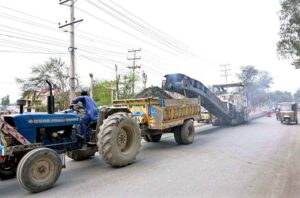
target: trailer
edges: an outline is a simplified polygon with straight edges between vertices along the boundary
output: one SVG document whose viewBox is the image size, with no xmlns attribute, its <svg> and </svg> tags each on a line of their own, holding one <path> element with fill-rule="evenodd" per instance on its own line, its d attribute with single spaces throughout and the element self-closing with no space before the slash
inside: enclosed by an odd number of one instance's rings
<svg viewBox="0 0 300 198">
<path fill-rule="evenodd" d="M 128 108 L 132 115 L 135 119 L 139 125 L 141 130 L 141 134 L 145 141 L 150 142 L 159 142 L 163 133 L 173 133 L 175 140 L 178 144 L 189 144 L 193 142 L 195 131 L 193 121 L 199 119 L 201 114 L 201 103 L 200 98 L 169 99 L 153 98 L 140 98 L 138 99 L 133 99 L 121 100 L 113 101 L 113 106 L 117 107 Z"/>
</svg>

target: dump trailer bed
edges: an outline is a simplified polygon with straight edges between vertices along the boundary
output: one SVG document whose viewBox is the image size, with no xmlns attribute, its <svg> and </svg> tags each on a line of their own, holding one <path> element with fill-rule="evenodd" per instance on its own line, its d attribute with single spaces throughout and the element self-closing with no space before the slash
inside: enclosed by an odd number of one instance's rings
<svg viewBox="0 0 300 198">
<path fill-rule="evenodd" d="M 136 119 L 140 125 L 142 129 L 151 130 L 159 130 L 163 131 L 177 126 L 183 125 L 184 121 L 191 119 L 194 120 L 198 120 L 200 116 L 200 110 L 201 103 L 199 98 L 170 99 L 148 98 L 141 98 L 137 99 L 133 99 L 119 100 L 113 101 L 113 106 L 118 106 L 127 107 L 131 113 Z"/>
</svg>

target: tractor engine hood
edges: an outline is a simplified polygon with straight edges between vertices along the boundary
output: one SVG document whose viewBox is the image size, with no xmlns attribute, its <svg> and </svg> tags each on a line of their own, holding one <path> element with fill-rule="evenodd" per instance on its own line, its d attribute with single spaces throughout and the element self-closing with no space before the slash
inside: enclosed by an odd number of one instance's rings
<svg viewBox="0 0 300 198">
<path fill-rule="evenodd" d="M 80 116 L 74 113 L 57 113 L 53 114 L 43 113 L 24 113 L 26 114 L 8 115 L 4 116 L 4 119 L 6 123 L 15 128 L 22 135 L 29 141 L 32 143 L 35 141 L 36 137 L 36 130 L 37 128 L 58 127 L 72 125 L 80 124 Z"/>
</svg>

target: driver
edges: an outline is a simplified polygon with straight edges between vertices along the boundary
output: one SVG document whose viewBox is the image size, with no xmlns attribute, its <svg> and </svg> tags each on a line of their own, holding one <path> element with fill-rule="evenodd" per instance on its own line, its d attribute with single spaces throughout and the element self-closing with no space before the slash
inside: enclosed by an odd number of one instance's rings
<svg viewBox="0 0 300 198">
<path fill-rule="evenodd" d="M 82 105 L 86 111 L 85 115 L 81 118 L 80 127 L 81 125 L 81 133 L 87 141 L 88 139 L 89 141 L 89 132 L 88 127 L 89 123 L 93 122 L 97 122 L 98 114 L 98 109 L 97 109 L 95 101 L 88 95 L 87 91 L 82 91 L 81 94 L 82 95 L 78 97 L 72 101 L 72 104 L 76 104 L 80 102 L 82 103 Z"/>
</svg>

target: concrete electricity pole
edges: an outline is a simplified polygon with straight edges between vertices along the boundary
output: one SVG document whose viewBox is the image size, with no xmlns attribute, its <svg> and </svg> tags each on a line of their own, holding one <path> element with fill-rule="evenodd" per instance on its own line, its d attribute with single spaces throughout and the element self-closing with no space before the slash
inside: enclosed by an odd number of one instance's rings
<svg viewBox="0 0 300 198">
<path fill-rule="evenodd" d="M 228 76 L 230 76 L 229 72 L 230 70 L 230 68 L 227 68 L 231 65 L 229 64 L 222 64 L 224 65 L 220 65 L 220 67 L 224 68 L 219 71 L 223 72 L 225 73 L 220 76 L 225 77 L 225 81 L 227 85 L 228 83 Z"/>
<path fill-rule="evenodd" d="M 90 85 L 90 97 L 93 98 L 93 86 L 94 84 L 93 73 L 89 73 L 90 79 L 91 80 Z"/>
<path fill-rule="evenodd" d="M 147 75 L 143 70 L 142 78 L 143 76 L 143 89 L 146 89 L 147 83 Z"/>
<path fill-rule="evenodd" d="M 128 66 L 127 68 L 132 69 L 133 78 L 132 81 L 133 79 L 132 88 L 132 94 L 134 97 L 135 91 L 135 70 L 142 67 L 140 66 L 142 65 L 136 65 L 136 60 L 140 60 L 141 58 L 142 57 L 138 57 L 137 58 L 136 53 L 141 51 L 141 47 L 140 49 L 135 50 L 131 49 L 133 50 L 128 50 L 128 53 L 133 53 L 134 57 L 133 55 L 133 58 L 127 58 L 127 60 L 132 60 L 133 62 L 132 66 Z"/>
<path fill-rule="evenodd" d="M 83 21 L 83 19 L 77 20 L 75 20 L 74 13 L 74 7 L 75 1 L 73 0 L 58 0 L 60 1 L 60 5 L 65 5 L 70 6 L 70 20 L 69 24 L 66 20 L 66 23 L 63 25 L 62 26 L 59 22 L 59 28 L 63 28 L 69 26 L 70 26 L 70 46 L 68 49 L 70 53 L 70 79 L 69 84 L 70 88 L 70 92 L 69 97 L 71 102 L 75 97 L 75 73 L 76 75 L 75 68 L 75 49 L 76 51 L 75 44 L 75 35 L 74 24 Z"/>
<path fill-rule="evenodd" d="M 120 75 L 118 73 L 118 67 L 115 63 L 116 80 L 116 100 L 120 99 L 119 98 L 119 87 Z"/>
</svg>

